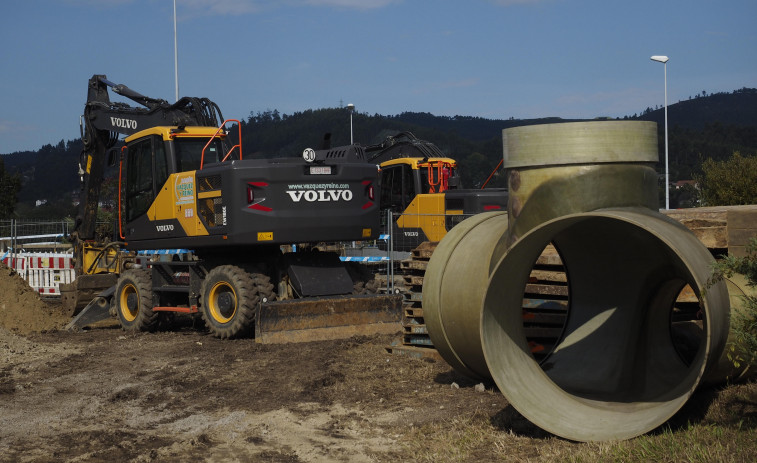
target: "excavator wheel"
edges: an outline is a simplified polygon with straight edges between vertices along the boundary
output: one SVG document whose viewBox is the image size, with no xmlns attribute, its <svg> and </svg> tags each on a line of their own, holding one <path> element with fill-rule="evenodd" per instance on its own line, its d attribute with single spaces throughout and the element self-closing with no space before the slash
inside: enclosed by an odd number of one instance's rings
<svg viewBox="0 0 757 463">
<path fill-rule="evenodd" d="M 202 296 L 202 317 L 213 335 L 222 339 L 236 338 L 252 332 L 257 308 L 262 300 L 271 298 L 273 291 L 273 287 L 268 277 L 262 274 L 251 274 L 239 267 L 231 265 L 223 265 L 212 269 L 204 280 L 201 292 Z"/>
<path fill-rule="evenodd" d="M 158 314 L 152 310 L 153 306 L 153 296 L 150 271 L 145 269 L 131 269 L 122 273 L 117 284 L 114 303 L 119 321 L 123 329 L 128 332 L 151 331 L 155 329 L 157 322 Z"/>
</svg>

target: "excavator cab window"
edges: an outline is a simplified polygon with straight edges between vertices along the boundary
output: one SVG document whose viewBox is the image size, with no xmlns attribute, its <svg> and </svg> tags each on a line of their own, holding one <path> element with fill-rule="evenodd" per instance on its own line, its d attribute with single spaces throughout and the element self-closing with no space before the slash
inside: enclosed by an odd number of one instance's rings
<svg viewBox="0 0 757 463">
<path fill-rule="evenodd" d="M 439 193 L 459 187 L 459 176 L 454 165 L 447 162 L 430 162 L 426 164 L 419 164 L 419 168 L 421 175 L 422 186 L 425 193 Z"/>
<path fill-rule="evenodd" d="M 133 220 L 147 211 L 155 198 L 158 190 L 162 187 L 169 175 L 165 151 L 162 140 L 158 137 L 149 137 L 131 143 L 128 148 L 126 165 L 124 194 L 125 200 L 125 216 L 127 222 Z"/>
<path fill-rule="evenodd" d="M 407 165 L 398 165 L 385 168 L 382 173 L 381 196 L 381 204 L 391 209 L 401 211 L 405 210 L 415 196 L 415 187 L 413 179 L 413 173 L 411 167 Z"/>
<path fill-rule="evenodd" d="M 179 172 L 185 172 L 199 169 L 201 164 L 202 154 L 203 149 L 207 143 L 207 138 L 177 138 L 174 143 L 176 158 L 177 168 Z M 220 162 L 223 158 L 224 154 L 224 147 L 221 138 L 216 138 L 208 147 L 205 151 L 204 165 Z"/>
</svg>

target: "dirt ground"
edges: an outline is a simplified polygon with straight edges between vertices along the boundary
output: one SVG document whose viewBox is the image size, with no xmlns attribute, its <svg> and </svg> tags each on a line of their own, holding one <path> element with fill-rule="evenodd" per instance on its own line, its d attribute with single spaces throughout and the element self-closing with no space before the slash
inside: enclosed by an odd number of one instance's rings
<svg viewBox="0 0 757 463">
<path fill-rule="evenodd" d="M 262 345 L 251 339 L 221 341 L 184 322 L 170 330 L 127 336 L 115 322 L 101 322 L 97 327 L 76 334 L 62 329 L 70 319 L 57 304 L 42 302 L 24 281 L 4 267 L 0 273 L 0 461 L 186 461 L 355 462 L 404 460 L 399 438 L 407 430 L 425 423 L 476 410 L 494 414 L 506 405 L 505 399 L 491 388 L 477 392 L 476 385 L 453 373 L 447 364 L 388 354 L 385 348 L 399 336 L 388 335 L 296 344 Z"/>
<path fill-rule="evenodd" d="M 400 334 L 298 344 L 260 345 L 249 339 L 221 341 L 188 323 L 154 333 L 127 335 L 110 320 L 81 333 L 62 331 L 69 318 L 58 305 L 42 302 L 19 278 L 0 267 L 0 462 L 62 461 L 81 462 L 214 461 L 308 462 L 433 461 L 433 457 L 416 458 L 419 449 L 425 450 L 423 432 L 434 426 L 451 434 L 477 420 L 496 427 L 505 442 L 518 443 L 506 451 L 508 461 L 540 461 L 546 459 L 545 443 L 556 440 L 562 448 L 582 445 L 550 437 L 517 414 L 492 384 L 477 384 L 457 374 L 443 362 L 390 354 L 385 349 Z M 458 457 L 447 455 L 447 461 L 491 461 L 502 457 L 503 449 L 483 447 Z"/>
</svg>

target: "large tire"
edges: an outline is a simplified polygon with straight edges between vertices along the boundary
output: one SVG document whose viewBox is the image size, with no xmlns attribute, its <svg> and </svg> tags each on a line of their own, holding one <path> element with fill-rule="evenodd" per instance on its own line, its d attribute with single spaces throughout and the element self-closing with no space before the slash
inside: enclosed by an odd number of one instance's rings
<svg viewBox="0 0 757 463">
<path fill-rule="evenodd" d="M 203 282 L 201 293 L 202 299 L 202 316 L 211 333 L 216 337 L 223 339 L 235 338 L 251 334 L 257 308 L 262 299 L 270 300 L 272 293 L 272 286 L 268 277 L 262 274 L 251 274 L 239 267 L 231 265 L 222 265 L 211 270 Z"/>
<path fill-rule="evenodd" d="M 150 271 L 145 269 L 132 269 L 123 272 L 118 280 L 114 303 L 119 321 L 123 329 L 128 332 L 153 331 L 157 324 L 158 313 L 153 311 L 153 296 Z"/>
</svg>

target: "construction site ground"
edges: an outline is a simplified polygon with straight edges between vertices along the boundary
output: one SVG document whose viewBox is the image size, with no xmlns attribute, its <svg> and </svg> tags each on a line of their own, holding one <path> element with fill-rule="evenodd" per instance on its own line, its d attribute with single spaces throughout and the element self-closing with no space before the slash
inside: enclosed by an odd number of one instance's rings
<svg viewBox="0 0 757 463">
<path fill-rule="evenodd" d="M 460 376 L 442 361 L 386 353 L 386 347 L 401 334 L 295 344 L 260 345 L 249 339 L 219 341 L 188 321 L 153 333 L 125 334 L 114 321 L 106 321 L 78 334 L 62 330 L 71 318 L 56 304 L 43 301 L 17 276 L 0 266 L 0 462 L 57 461 L 87 462 L 208 461 L 314 462 L 423 461 L 603 461 L 609 446 L 569 442 L 549 435 L 534 426 L 513 409 L 492 383 L 479 383 Z M 671 422 L 672 432 L 685 434 L 689 423 L 710 423 L 730 429 L 746 429 L 745 437 L 754 441 L 757 409 L 754 383 L 700 392 Z M 755 461 L 755 444 L 737 452 L 731 461 Z"/>
</svg>

